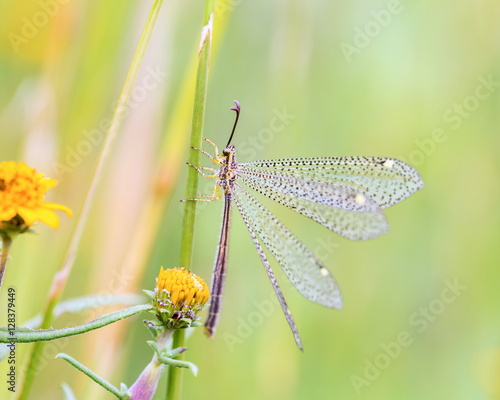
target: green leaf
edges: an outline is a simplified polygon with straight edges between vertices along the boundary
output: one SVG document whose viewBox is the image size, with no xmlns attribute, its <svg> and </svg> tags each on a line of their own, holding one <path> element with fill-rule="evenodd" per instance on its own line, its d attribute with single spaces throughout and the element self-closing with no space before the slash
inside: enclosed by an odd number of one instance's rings
<svg viewBox="0 0 500 400">
<path fill-rule="evenodd" d="M 72 357 L 64 353 L 58 353 L 56 357 L 64 360 L 89 377 L 98 384 L 113 394 L 119 399 L 123 400 L 129 398 L 127 391 L 121 391 L 127 386 L 121 385 L 121 390 L 117 388 L 113 385 L 104 379 L 99 376 L 87 367 L 82 364 Z"/>
<path fill-rule="evenodd" d="M 193 363 L 187 361 L 174 359 L 169 357 L 163 356 L 159 356 L 158 359 L 161 363 L 171 366 L 179 368 L 185 368 L 190 369 L 194 376 L 197 376 L 198 372 L 198 367 Z"/>
<path fill-rule="evenodd" d="M 130 293 L 132 294 L 118 294 L 94 295 L 84 296 L 63 301 L 56 306 L 53 312 L 54 319 L 66 313 L 76 314 L 93 308 L 100 307 L 118 305 L 136 305 L 144 303 L 144 296 Z M 35 328 L 39 327 L 42 321 L 42 316 L 39 314 L 34 317 L 23 324 L 23 327 Z"/>
<path fill-rule="evenodd" d="M 101 328 L 110 324 L 134 315 L 143 311 L 147 311 L 152 308 L 152 304 L 143 304 L 106 314 L 94 320 L 75 327 L 56 329 L 39 330 L 35 331 L 24 329 L 15 329 L 15 343 L 26 343 L 33 342 L 48 341 L 76 335 L 84 333 Z M 13 338 L 5 326 L 0 329 L 0 343 L 9 343 L 13 341 Z"/>
</svg>

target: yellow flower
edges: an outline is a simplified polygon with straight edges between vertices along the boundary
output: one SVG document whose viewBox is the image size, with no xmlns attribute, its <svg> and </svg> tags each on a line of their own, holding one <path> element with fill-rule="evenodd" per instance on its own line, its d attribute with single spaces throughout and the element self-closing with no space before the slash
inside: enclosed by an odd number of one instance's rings
<svg viewBox="0 0 500 400">
<path fill-rule="evenodd" d="M 196 315 L 208 300 L 210 296 L 208 287 L 202 278 L 182 268 L 164 269 L 161 267 L 160 272 L 156 280 L 156 285 L 153 302 L 157 311 L 157 315 L 166 327 L 175 329 L 188 327 L 196 319 Z"/>
<path fill-rule="evenodd" d="M 8 231 L 11 226 L 24 226 L 25 230 L 37 221 L 39 221 L 55 229 L 59 228 L 59 217 L 53 210 L 64 211 L 70 218 L 73 214 L 69 208 L 60 204 L 47 202 L 43 202 L 46 191 L 58 184 L 55 179 L 46 178 L 43 174 L 28 166 L 24 162 L 4 161 L 0 163 L 0 230 Z M 18 221 L 20 217 L 23 221 Z"/>
</svg>

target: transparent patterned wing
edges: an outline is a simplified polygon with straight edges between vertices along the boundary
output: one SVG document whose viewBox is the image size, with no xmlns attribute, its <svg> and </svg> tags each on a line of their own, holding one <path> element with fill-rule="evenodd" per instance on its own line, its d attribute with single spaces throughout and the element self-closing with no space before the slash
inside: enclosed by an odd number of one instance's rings
<svg viewBox="0 0 500 400">
<path fill-rule="evenodd" d="M 267 173 L 270 178 L 274 180 L 278 176 L 285 175 L 296 179 L 296 182 L 314 182 L 318 185 L 333 185 L 333 187 L 348 187 L 352 190 L 363 194 L 368 198 L 372 200 L 381 208 L 389 207 L 403 200 L 420 189 L 424 186 L 422 179 L 417 171 L 411 166 L 397 159 L 381 157 L 320 157 L 316 158 L 304 158 L 265 160 L 238 164 L 244 178 L 251 175 L 258 176 L 263 173 Z M 271 186 L 276 182 L 270 182 Z"/>
<path fill-rule="evenodd" d="M 387 221 L 377 204 L 373 200 L 351 187 L 297 178 L 289 175 L 279 175 L 274 173 L 254 171 L 245 168 L 238 171 L 243 182 L 251 188 L 277 202 L 305 216 L 310 218 L 347 239 L 356 240 L 366 240 L 379 236 L 388 231 Z"/>
<path fill-rule="evenodd" d="M 237 205 L 249 229 L 253 230 L 273 255 L 295 287 L 308 299 L 329 307 L 342 308 L 342 300 L 339 288 L 334 278 L 311 251 L 269 211 L 243 188 L 236 183 L 233 188 L 233 194 Z"/>
<path fill-rule="evenodd" d="M 237 171 L 242 180 L 248 185 L 253 188 L 265 188 L 277 192 L 288 194 L 294 197 L 305 199 L 317 203 L 350 211 L 365 212 L 370 212 L 379 211 L 380 208 L 376 202 L 362 193 L 360 189 L 340 183 L 334 182 L 329 182 L 294 176 L 289 174 L 269 172 L 268 171 L 262 172 L 255 169 L 245 168 Z"/>
<path fill-rule="evenodd" d="M 250 224 L 250 220 L 246 213 L 246 212 L 241 203 L 232 195 L 233 198 L 249 232 L 258 254 L 261 260 L 272 285 L 286 319 L 293 333 L 296 343 L 300 350 L 303 350 L 301 339 L 292 314 L 287 304 L 283 294 L 272 269 L 257 236 L 253 226 Z"/>
</svg>

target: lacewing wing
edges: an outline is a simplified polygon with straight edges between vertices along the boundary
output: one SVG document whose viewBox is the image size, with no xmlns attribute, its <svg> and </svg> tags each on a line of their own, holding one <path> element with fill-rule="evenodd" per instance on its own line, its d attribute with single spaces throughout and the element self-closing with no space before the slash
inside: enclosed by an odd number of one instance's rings
<svg viewBox="0 0 500 400">
<path fill-rule="evenodd" d="M 266 160 L 238 163 L 236 159 L 236 147 L 230 143 L 239 118 L 240 104 L 235 100 L 236 119 L 227 145 L 220 155 L 216 145 L 205 138 L 215 149 L 215 157 L 203 150 L 197 148 L 219 166 L 218 170 L 193 166 L 205 177 L 218 179 L 212 195 L 188 200 L 211 201 L 224 197 L 224 210 L 219 242 L 214 267 L 211 288 L 211 302 L 205 330 L 210 337 L 215 334 L 220 315 L 228 258 L 229 231 L 232 207 L 234 203 L 242 217 L 274 289 L 298 347 L 302 350 L 302 343 L 292 315 L 265 254 L 262 244 L 268 249 L 296 288 L 308 299 L 325 306 L 339 309 L 343 306 L 340 290 L 333 276 L 317 257 L 262 204 L 247 191 L 240 183 L 297 212 L 312 219 L 340 235 L 351 240 L 364 240 L 376 237 L 388 231 L 388 225 L 382 210 L 403 200 L 424 186 L 422 179 L 413 167 L 397 159 L 382 157 L 325 157 Z M 212 174 L 204 174 L 208 169 Z"/>
</svg>

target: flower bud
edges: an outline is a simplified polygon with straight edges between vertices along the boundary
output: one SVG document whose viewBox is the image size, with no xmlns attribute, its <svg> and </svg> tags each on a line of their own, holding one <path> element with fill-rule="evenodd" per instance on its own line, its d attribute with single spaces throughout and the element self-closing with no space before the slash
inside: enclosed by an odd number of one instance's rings
<svg viewBox="0 0 500 400">
<path fill-rule="evenodd" d="M 154 293 L 153 305 L 156 307 L 157 315 L 164 326 L 170 329 L 177 329 L 189 327 L 193 321 L 197 319 L 196 315 L 203 307 L 208 300 L 210 295 L 208 287 L 202 278 L 182 268 L 164 269 L 161 267 L 160 272 L 156 280 L 156 287 Z"/>
</svg>

